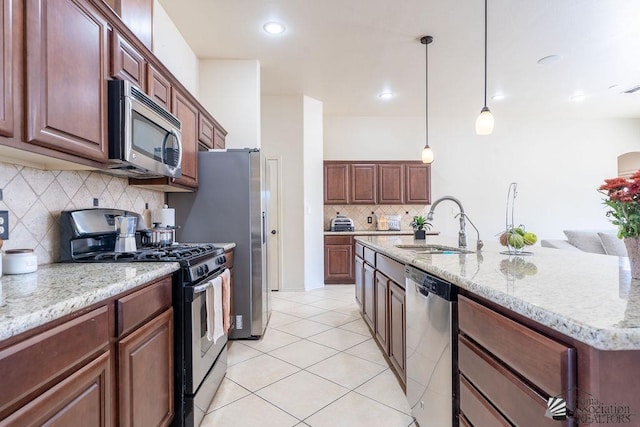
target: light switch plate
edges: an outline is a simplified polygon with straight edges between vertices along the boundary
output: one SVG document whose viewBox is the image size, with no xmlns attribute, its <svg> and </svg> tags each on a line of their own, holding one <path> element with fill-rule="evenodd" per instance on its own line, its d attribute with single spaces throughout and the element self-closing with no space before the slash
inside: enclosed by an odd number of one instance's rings
<svg viewBox="0 0 640 427">
<path fill-rule="evenodd" d="M 4 240 L 8 240 L 9 238 L 9 223 L 8 219 L 9 219 L 8 211 L 0 211 L 0 239 Z"/>
</svg>

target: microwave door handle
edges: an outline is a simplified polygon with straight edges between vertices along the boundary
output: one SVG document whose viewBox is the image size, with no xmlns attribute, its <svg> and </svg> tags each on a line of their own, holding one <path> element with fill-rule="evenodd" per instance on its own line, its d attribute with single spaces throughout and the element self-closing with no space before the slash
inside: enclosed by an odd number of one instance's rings
<svg viewBox="0 0 640 427">
<path fill-rule="evenodd" d="M 176 133 L 175 129 L 171 129 L 171 133 L 177 141 L 179 153 L 178 151 L 178 158 L 177 167 L 181 167 L 183 152 L 181 139 L 177 132 Z"/>
</svg>

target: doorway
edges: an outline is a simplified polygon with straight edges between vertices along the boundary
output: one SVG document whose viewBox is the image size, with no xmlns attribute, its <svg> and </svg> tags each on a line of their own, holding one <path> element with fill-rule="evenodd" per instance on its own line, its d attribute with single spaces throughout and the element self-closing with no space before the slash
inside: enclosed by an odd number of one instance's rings
<svg viewBox="0 0 640 427">
<path fill-rule="evenodd" d="M 268 232 L 267 237 L 267 272 L 269 287 L 272 291 L 281 289 L 281 250 L 282 234 L 280 225 L 281 209 L 280 197 L 281 191 L 281 158 L 277 157 L 267 157 L 266 162 L 267 209 L 267 228 Z"/>
</svg>

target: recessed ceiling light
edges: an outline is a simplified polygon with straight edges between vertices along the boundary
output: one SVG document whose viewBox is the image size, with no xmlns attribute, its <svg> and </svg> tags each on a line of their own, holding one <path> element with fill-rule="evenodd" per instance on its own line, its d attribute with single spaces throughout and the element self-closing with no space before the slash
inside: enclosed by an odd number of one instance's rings
<svg viewBox="0 0 640 427">
<path fill-rule="evenodd" d="M 265 24 L 263 26 L 264 31 L 270 34 L 282 34 L 286 29 L 286 27 L 282 24 L 281 23 L 272 21 Z"/>
<path fill-rule="evenodd" d="M 379 94 L 378 97 L 383 100 L 387 100 L 391 99 L 396 95 L 392 92 L 383 92 Z"/>
<path fill-rule="evenodd" d="M 549 65 L 560 61 L 563 59 L 561 55 L 550 55 L 539 59 L 537 63 L 541 65 Z"/>
<path fill-rule="evenodd" d="M 497 101 L 505 99 L 505 95 L 500 93 L 496 94 L 495 94 L 490 98 L 493 100 L 497 100 Z"/>
<path fill-rule="evenodd" d="M 574 102 L 579 102 L 584 101 L 587 97 L 587 95 L 582 93 L 579 93 L 574 95 L 569 99 Z"/>
</svg>

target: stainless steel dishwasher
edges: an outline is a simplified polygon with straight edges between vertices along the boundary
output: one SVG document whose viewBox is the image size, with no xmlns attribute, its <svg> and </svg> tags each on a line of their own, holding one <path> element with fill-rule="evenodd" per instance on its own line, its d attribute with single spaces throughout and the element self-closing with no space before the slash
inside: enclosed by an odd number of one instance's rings
<svg viewBox="0 0 640 427">
<path fill-rule="evenodd" d="M 454 335 L 457 328 L 457 288 L 446 281 L 408 265 L 405 269 L 406 289 L 406 357 L 407 361 L 406 376 L 406 386 L 407 398 L 412 410 L 412 414 L 421 427 L 458 427 L 458 391 L 457 376 L 453 361 L 457 359 L 457 342 Z"/>
</svg>

